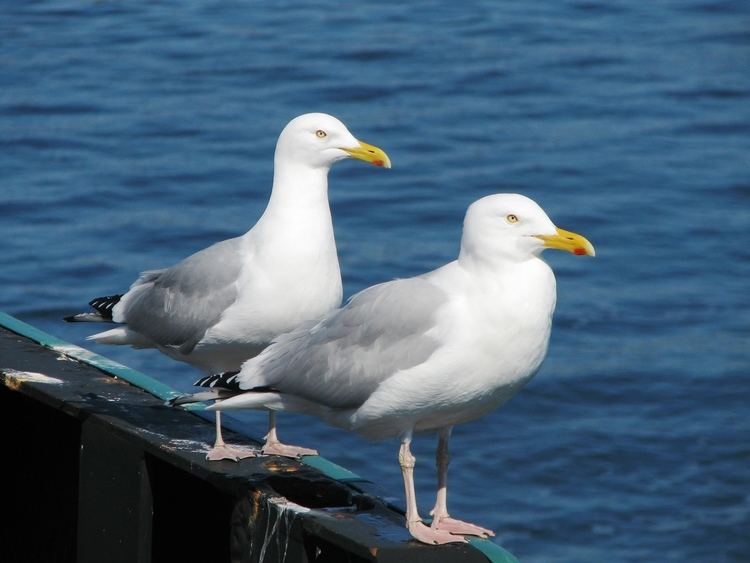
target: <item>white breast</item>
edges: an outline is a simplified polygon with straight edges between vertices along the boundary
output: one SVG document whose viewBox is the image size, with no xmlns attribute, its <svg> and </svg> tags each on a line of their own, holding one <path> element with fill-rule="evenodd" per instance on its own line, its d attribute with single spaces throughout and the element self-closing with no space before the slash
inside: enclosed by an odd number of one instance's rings
<svg viewBox="0 0 750 563">
<path fill-rule="evenodd" d="M 413 426 L 418 430 L 431 430 L 479 418 L 514 396 L 538 369 L 546 353 L 555 301 L 555 279 L 549 267 L 540 260 L 535 260 L 521 276 L 491 279 L 462 275 L 457 267 L 440 271 L 448 279 L 440 280 L 451 286 L 452 301 L 440 311 L 434 332 L 443 345 L 426 362 L 392 377 L 381 386 L 373 397 L 355 415 L 356 430 L 372 437 L 395 434 Z"/>
<path fill-rule="evenodd" d="M 275 231 L 273 236 L 263 230 L 265 225 L 261 222 L 245 237 L 248 258 L 237 283 L 238 299 L 224 314 L 220 322 L 207 333 L 205 341 L 251 341 L 259 345 L 266 345 L 276 337 L 293 329 L 303 322 L 317 318 L 340 305 L 343 293 L 339 266 L 330 214 L 323 216 L 316 215 L 315 220 L 308 220 L 304 217 L 288 223 L 281 230 L 282 221 L 274 222 Z"/>
</svg>

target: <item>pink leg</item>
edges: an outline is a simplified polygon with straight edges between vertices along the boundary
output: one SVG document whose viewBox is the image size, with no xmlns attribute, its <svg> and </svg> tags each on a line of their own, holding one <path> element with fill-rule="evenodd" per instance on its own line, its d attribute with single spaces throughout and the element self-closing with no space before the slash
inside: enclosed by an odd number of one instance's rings
<svg viewBox="0 0 750 563">
<path fill-rule="evenodd" d="M 216 461 L 226 459 L 237 461 L 245 458 L 259 456 L 258 450 L 247 447 L 239 446 L 229 446 L 223 441 L 221 425 L 221 411 L 216 410 L 216 440 L 214 445 L 208 453 L 206 459 L 210 461 Z"/>
<path fill-rule="evenodd" d="M 450 458 L 448 443 L 452 427 L 440 429 L 436 458 L 438 473 L 438 488 L 435 506 L 430 513 L 433 517 L 431 527 L 436 530 L 447 531 L 453 534 L 479 536 L 484 538 L 496 535 L 492 531 L 476 525 L 451 518 L 447 509 L 447 474 Z"/>
<path fill-rule="evenodd" d="M 306 455 L 318 455 L 318 451 L 313 449 L 284 444 L 280 442 L 277 436 L 276 425 L 276 412 L 269 410 L 269 428 L 261 452 L 265 455 L 278 455 L 286 457 L 297 458 Z"/>
<path fill-rule="evenodd" d="M 415 458 L 410 451 L 412 432 L 410 431 L 403 435 L 399 455 L 399 461 L 404 481 L 407 508 L 406 513 L 406 526 L 413 537 L 419 541 L 427 544 L 438 545 L 456 542 L 466 542 L 464 538 L 450 534 L 450 532 L 427 526 L 422 522 L 418 512 L 413 476 Z"/>
</svg>

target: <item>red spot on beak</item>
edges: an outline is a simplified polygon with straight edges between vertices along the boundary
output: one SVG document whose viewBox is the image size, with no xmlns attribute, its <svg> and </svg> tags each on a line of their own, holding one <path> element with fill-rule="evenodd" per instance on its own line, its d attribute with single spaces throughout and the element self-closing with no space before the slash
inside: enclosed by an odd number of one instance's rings
<svg viewBox="0 0 750 563">
<path fill-rule="evenodd" d="M 587 253 L 585 249 L 581 248 L 575 248 L 574 250 L 574 254 L 577 255 L 586 255 Z"/>
<path fill-rule="evenodd" d="M 378 160 L 373 160 L 372 163 L 374 165 L 380 167 L 384 166 L 384 161 L 377 159 Z"/>
</svg>

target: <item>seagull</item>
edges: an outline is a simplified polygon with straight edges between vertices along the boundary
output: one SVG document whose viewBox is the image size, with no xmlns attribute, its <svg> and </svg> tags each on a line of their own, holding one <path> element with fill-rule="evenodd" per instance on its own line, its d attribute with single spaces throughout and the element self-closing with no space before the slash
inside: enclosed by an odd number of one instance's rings
<svg viewBox="0 0 750 563">
<path fill-rule="evenodd" d="M 538 370 L 546 354 L 556 299 L 556 280 L 551 268 L 539 256 L 545 248 L 560 249 L 578 255 L 596 255 L 592 244 L 582 236 L 556 227 L 537 203 L 519 194 L 492 194 L 473 203 L 466 213 L 458 259 L 426 274 L 375 285 L 353 296 L 346 305 L 279 338 L 258 356 L 245 362 L 240 371 L 204 377 L 195 384 L 225 393 L 227 398 L 208 407 L 213 410 L 259 408 L 308 414 L 371 439 L 401 437 L 398 455 L 406 494 L 406 526 L 414 538 L 429 545 L 465 541 L 464 535 L 487 537 L 495 534 L 491 530 L 450 517 L 447 506 L 448 444 L 452 426 L 480 418 L 513 397 Z M 439 437 L 437 450 L 438 486 L 431 524 L 425 524 L 419 516 L 413 478 L 415 458 L 409 450 L 414 432 L 436 431 Z"/>
<path fill-rule="evenodd" d="M 157 349 L 172 358 L 195 366 L 209 373 L 238 370 L 244 361 L 258 354 L 275 338 L 340 306 L 343 292 L 328 197 L 328 171 L 335 162 L 348 158 L 355 158 L 380 167 L 391 168 L 390 159 L 382 149 L 357 140 L 340 120 L 327 114 L 313 113 L 299 116 L 288 123 L 279 136 L 275 151 L 273 184 L 268 205 L 257 223 L 244 235 L 219 242 L 192 255 L 169 268 L 143 272 L 125 294 L 96 298 L 89 303 L 95 311 L 66 317 L 66 321 L 111 322 L 121 326 L 87 337 L 98 343 Z M 269 429 L 261 453 L 289 456 L 316 455 L 317 451 L 281 443 L 277 437 L 275 411 L 269 411 Z M 226 445 L 222 439 L 220 415 L 216 414 L 216 443 L 206 457 L 211 460 L 237 459 L 257 455 L 257 451 Z M 210 397 L 221 400 L 221 392 Z"/>
</svg>

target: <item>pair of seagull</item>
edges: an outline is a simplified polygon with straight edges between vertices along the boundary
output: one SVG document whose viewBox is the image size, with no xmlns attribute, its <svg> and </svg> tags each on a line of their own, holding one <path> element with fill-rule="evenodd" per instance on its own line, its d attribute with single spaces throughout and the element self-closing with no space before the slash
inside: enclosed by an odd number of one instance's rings
<svg viewBox="0 0 750 563">
<path fill-rule="evenodd" d="M 126 294 L 94 299 L 91 304 L 95 312 L 76 315 L 67 320 L 115 322 L 120 326 L 88 337 L 96 342 L 157 349 L 175 359 L 189 363 L 212 374 L 195 383 L 207 390 L 175 399 L 174 404 L 214 399 L 217 438 L 208 459 L 237 459 L 258 453 L 223 443 L 219 412 L 230 409 L 266 409 L 269 413 L 269 429 L 261 453 L 293 456 L 315 454 L 314 450 L 280 443 L 275 427 L 276 411 L 305 413 L 371 438 L 400 437 L 399 459 L 406 493 L 406 525 L 413 537 L 431 545 L 465 541 L 464 535 L 491 536 L 493 531 L 449 517 L 447 506 L 448 443 L 452 426 L 483 416 L 515 395 L 538 369 L 546 353 L 556 296 L 554 272 L 539 256 L 546 247 L 593 256 L 594 246 L 580 235 L 557 228 L 536 203 L 518 194 L 492 194 L 473 203 L 466 213 L 458 259 L 421 276 L 382 283 L 359 292 L 341 308 L 342 286 L 327 194 L 327 172 L 336 161 L 351 157 L 389 169 L 390 159 L 381 149 L 357 140 L 339 120 L 326 114 L 306 114 L 291 121 L 283 130 L 276 145 L 272 194 L 264 214 L 245 235 L 210 246 L 168 269 L 144 272 Z M 413 477 L 415 459 L 410 450 L 413 432 L 437 431 L 438 490 L 430 525 L 423 523 L 418 512 Z"/>
</svg>

